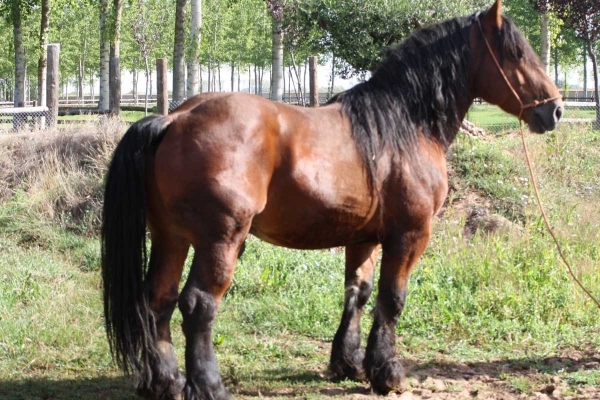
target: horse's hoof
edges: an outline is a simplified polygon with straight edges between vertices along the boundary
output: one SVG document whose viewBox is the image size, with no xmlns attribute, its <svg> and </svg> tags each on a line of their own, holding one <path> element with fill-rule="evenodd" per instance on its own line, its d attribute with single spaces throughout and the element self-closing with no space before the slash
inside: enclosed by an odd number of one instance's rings
<svg viewBox="0 0 600 400">
<path fill-rule="evenodd" d="M 349 359 L 335 360 L 331 362 L 329 367 L 334 379 L 342 379 L 346 378 L 357 381 L 363 381 L 367 378 L 363 366 L 363 362 L 365 354 L 364 349 L 357 349 Z"/>
<path fill-rule="evenodd" d="M 385 395 L 394 390 L 400 389 L 405 378 L 405 372 L 400 362 L 397 358 L 393 358 L 379 368 L 376 369 L 369 372 L 370 381 L 375 392 Z"/>
<path fill-rule="evenodd" d="M 185 388 L 183 392 L 184 396 L 184 400 L 234 400 L 233 396 L 227 391 L 223 385 L 215 389 L 210 389 L 206 387 L 200 388 L 192 383 L 186 382 Z"/>
<path fill-rule="evenodd" d="M 186 381 L 185 376 L 178 371 L 177 374 L 169 379 L 157 379 L 151 383 L 150 387 L 137 387 L 137 395 L 142 398 L 149 400 L 183 400 L 183 391 Z"/>
</svg>

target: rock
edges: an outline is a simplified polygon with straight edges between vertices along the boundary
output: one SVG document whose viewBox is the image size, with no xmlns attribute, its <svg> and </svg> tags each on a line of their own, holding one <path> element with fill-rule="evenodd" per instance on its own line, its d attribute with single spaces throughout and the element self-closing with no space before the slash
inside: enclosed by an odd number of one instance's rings
<svg viewBox="0 0 600 400">
<path fill-rule="evenodd" d="M 397 399 L 402 400 L 413 400 L 413 396 L 412 392 L 408 391 L 405 392 Z"/>
<path fill-rule="evenodd" d="M 548 385 L 539 392 L 550 395 L 552 395 L 556 389 L 556 386 L 552 385 Z"/>
<path fill-rule="evenodd" d="M 485 130 L 476 126 L 476 125 L 469 121 L 465 119 L 462 122 L 460 130 L 461 132 L 473 137 L 479 138 L 485 136 L 486 134 Z"/>
<path fill-rule="evenodd" d="M 494 214 L 490 214 L 486 208 L 480 207 L 475 207 L 471 211 L 466 220 L 463 232 L 463 235 L 468 238 L 472 237 L 478 230 L 489 234 L 495 233 L 506 234 L 513 232 L 520 232 L 522 228 L 501 215 Z"/>
<path fill-rule="evenodd" d="M 600 363 L 598 362 L 589 362 L 585 364 L 584 365 L 584 369 L 600 369 Z"/>
</svg>

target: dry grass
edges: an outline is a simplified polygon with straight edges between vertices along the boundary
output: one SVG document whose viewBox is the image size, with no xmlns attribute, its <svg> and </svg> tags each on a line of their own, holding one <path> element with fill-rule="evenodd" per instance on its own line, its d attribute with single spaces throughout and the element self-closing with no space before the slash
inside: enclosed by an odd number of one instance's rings
<svg viewBox="0 0 600 400">
<path fill-rule="evenodd" d="M 0 136 L 0 203 L 16 196 L 20 196 L 19 203 L 28 216 L 37 216 L 47 220 L 59 221 L 68 226 L 77 227 L 80 231 L 95 230 L 98 225 L 98 212 L 102 199 L 102 184 L 105 171 L 113 150 L 127 126 L 117 121 L 105 120 L 98 122 L 66 130 L 44 131 L 4 135 Z"/>
</svg>

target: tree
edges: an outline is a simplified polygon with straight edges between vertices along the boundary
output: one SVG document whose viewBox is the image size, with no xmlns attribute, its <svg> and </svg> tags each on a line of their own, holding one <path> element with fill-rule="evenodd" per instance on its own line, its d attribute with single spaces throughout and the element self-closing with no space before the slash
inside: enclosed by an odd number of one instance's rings
<svg viewBox="0 0 600 400">
<path fill-rule="evenodd" d="M 46 72 L 47 68 L 46 47 L 48 43 L 48 36 L 50 16 L 50 11 L 49 0 L 41 0 L 41 17 L 40 36 L 38 68 L 38 105 L 45 105 L 46 99 Z"/>
<path fill-rule="evenodd" d="M 151 52 L 154 48 L 159 40 L 166 15 L 164 2 L 152 0 L 137 0 L 137 15 L 132 25 L 134 38 L 138 45 L 140 53 L 144 59 L 146 78 L 145 115 L 147 115 L 148 96 L 150 73 L 149 63 L 148 60 Z"/>
<path fill-rule="evenodd" d="M 182 102 L 185 97 L 185 63 L 185 30 L 186 0 L 176 0 L 175 34 L 174 38 L 173 61 L 173 102 Z"/>
<path fill-rule="evenodd" d="M 99 103 L 98 108 L 103 111 L 109 110 L 109 61 L 110 43 L 108 37 L 108 19 L 109 5 L 108 0 L 101 0 L 100 4 L 100 74 Z"/>
<path fill-rule="evenodd" d="M 550 11 L 549 6 L 550 8 L 549 0 L 530 0 L 536 11 L 540 12 L 541 18 L 541 49 L 540 56 L 546 72 L 549 76 L 550 70 L 550 39 L 549 28 L 550 18 L 549 13 Z"/>
<path fill-rule="evenodd" d="M 187 96 L 188 98 L 199 93 L 199 58 L 201 37 L 200 37 L 202 22 L 202 0 L 190 0 L 191 4 L 191 14 L 190 37 L 188 54 L 187 85 Z"/>
<path fill-rule="evenodd" d="M 343 61 L 337 71 L 344 77 L 362 75 L 368 71 L 373 71 L 384 57 L 387 49 L 393 44 L 399 42 L 416 29 L 423 26 L 480 9 L 486 5 L 487 1 L 481 0 L 462 1 L 446 0 L 400 1 L 376 0 L 366 2 L 362 0 L 297 0 L 297 7 L 301 20 L 308 24 L 308 29 L 313 29 L 314 20 L 322 31 L 320 42 L 323 53 L 330 54 Z"/>
<path fill-rule="evenodd" d="M 596 0 L 550 0 L 553 9 L 559 18 L 565 22 L 565 24 L 573 27 L 578 37 L 582 39 L 586 44 L 588 53 L 592 62 L 594 79 L 594 95 L 597 106 L 596 125 L 600 127 L 599 89 L 597 61 L 593 45 L 594 41 L 600 36 L 600 3 Z"/>
<path fill-rule="evenodd" d="M 283 17 L 285 6 L 284 0 L 266 0 L 268 8 L 272 17 L 272 63 L 271 91 L 270 98 L 274 101 L 283 101 L 283 54 L 284 50 L 283 45 L 284 28 L 283 23 Z"/>
<path fill-rule="evenodd" d="M 26 73 L 25 68 L 25 52 L 24 48 L 22 27 L 23 21 L 31 12 L 34 6 L 33 0 L 8 0 L 4 2 L 0 2 L 0 8 L 1 14 L 8 16 L 13 26 L 14 61 L 14 107 L 23 107 L 25 99 L 25 77 Z"/>
</svg>

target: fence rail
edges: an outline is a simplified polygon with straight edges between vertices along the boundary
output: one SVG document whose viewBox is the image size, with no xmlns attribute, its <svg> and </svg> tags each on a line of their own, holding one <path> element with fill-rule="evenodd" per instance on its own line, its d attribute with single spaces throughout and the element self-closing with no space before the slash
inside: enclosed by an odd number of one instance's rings
<svg viewBox="0 0 600 400">
<path fill-rule="evenodd" d="M 48 121 L 52 118 L 52 114 L 49 109 L 50 108 L 43 106 L 45 107 L 31 107 L 9 108 L 0 109 L 0 130 L 13 130 L 18 131 L 25 130 L 44 129 Z"/>
<path fill-rule="evenodd" d="M 499 134 L 518 129 L 518 122 L 516 118 L 506 113 L 495 106 L 477 100 L 472 106 L 467 114 L 466 119 L 473 123 L 478 127 L 489 133 Z M 31 129 L 41 127 L 47 114 L 41 114 L 41 107 L 26 107 L 24 108 L 0 108 L 0 131 L 19 129 Z M 595 102 L 565 101 L 565 112 L 562 119 L 563 124 L 594 127 L 600 129 L 597 117 L 600 112 L 599 106 Z M 75 115 L 100 114 L 96 107 L 96 100 L 87 100 L 84 107 L 69 102 L 69 108 L 62 104 L 59 113 L 61 115 Z M 296 104 L 302 104 L 302 100 L 293 93 L 291 94 L 286 93 L 283 99 L 285 103 Z M 123 96 L 122 109 L 138 109 L 130 106 L 136 101 L 128 96 Z M 319 103 L 324 104 L 329 98 L 328 93 L 322 91 L 319 95 Z M 174 110 L 181 103 L 176 103 L 169 99 L 169 111 Z M 308 93 L 305 97 L 305 104 L 309 105 Z M 149 110 L 152 110 L 156 103 L 149 104 Z M 268 93 L 264 92 L 261 96 L 268 97 Z M 82 122 L 83 118 L 70 123 Z"/>
<path fill-rule="evenodd" d="M 500 134 L 515 130 L 519 128 L 519 124 L 517 119 L 501 110 L 497 107 L 487 103 L 474 103 L 468 112 L 466 118 L 477 126 L 490 133 Z M 564 103 L 565 107 L 565 111 L 561 120 L 561 123 L 565 124 L 585 126 L 589 126 L 600 130 L 600 124 L 598 123 L 597 116 L 600 112 L 595 102 L 575 102 L 569 101 Z"/>
</svg>

